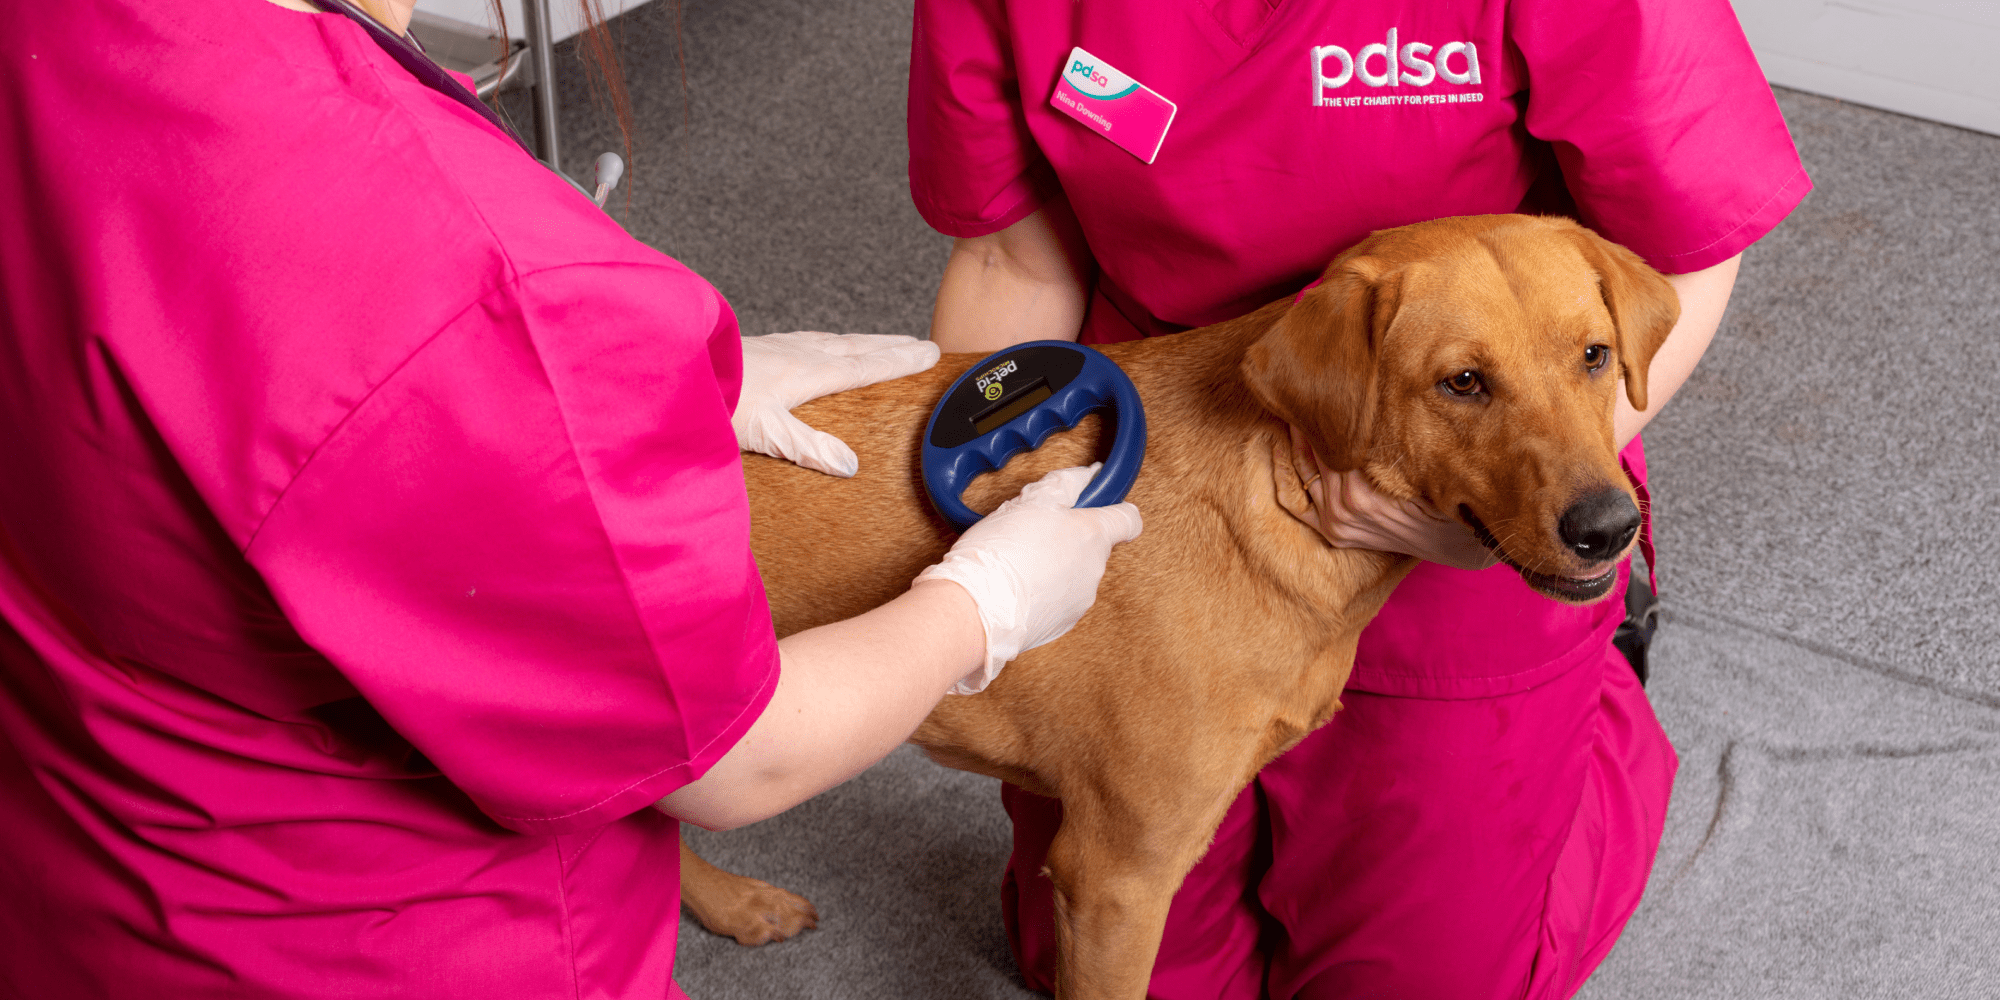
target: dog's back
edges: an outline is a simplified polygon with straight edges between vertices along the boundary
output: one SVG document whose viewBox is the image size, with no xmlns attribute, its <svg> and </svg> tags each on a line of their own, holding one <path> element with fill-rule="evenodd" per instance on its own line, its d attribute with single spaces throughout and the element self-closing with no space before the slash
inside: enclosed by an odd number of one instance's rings
<svg viewBox="0 0 2000 1000">
<path fill-rule="evenodd" d="M 1047 752 L 1027 752 L 1026 743 L 1062 742 L 1060 729 L 1142 725 L 1184 734 L 1198 728 L 1127 706 L 1116 718 L 1053 706 L 1116 699 L 1136 686 L 1183 707 L 1201 704 L 1211 716 L 1233 706 L 1252 727 L 1270 722 L 1274 706 L 1247 691 L 1274 694 L 1325 657 L 1338 674 L 1310 685 L 1324 694 L 1283 712 L 1285 745 L 1331 714 L 1355 635 L 1385 597 L 1392 558 L 1373 553 L 1329 554 L 1312 529 L 1278 505 L 1274 481 L 1291 474 L 1270 457 L 1285 428 L 1261 408 L 1240 381 L 1241 355 L 1282 313 L 1275 305 L 1243 319 L 1170 338 L 1104 347 L 1132 377 L 1146 405 L 1150 434 L 1144 467 L 1129 496 L 1147 520 L 1142 537 L 1115 550 L 1095 606 L 1068 636 L 1017 660 L 985 696 L 947 699 L 916 739 L 947 763 L 1008 778 L 1041 791 L 1058 791 L 1064 779 L 1051 771 Z M 756 550 L 780 635 L 853 616 L 891 599 L 946 550 L 953 536 L 925 499 L 917 457 L 921 432 L 938 397 L 979 356 L 949 355 L 927 373 L 816 401 L 798 410 L 801 418 L 848 441 L 861 461 L 856 477 L 837 481 L 774 459 L 745 456 Z M 1099 422 L 1092 418 L 970 485 L 966 502 L 983 513 L 1049 470 L 1094 461 L 1101 445 Z M 1174 660 L 1137 655 L 1144 649 L 1200 650 L 1206 664 L 1200 673 L 1171 669 Z M 1031 737 L 1011 721 L 1022 715 L 1041 719 Z"/>
</svg>

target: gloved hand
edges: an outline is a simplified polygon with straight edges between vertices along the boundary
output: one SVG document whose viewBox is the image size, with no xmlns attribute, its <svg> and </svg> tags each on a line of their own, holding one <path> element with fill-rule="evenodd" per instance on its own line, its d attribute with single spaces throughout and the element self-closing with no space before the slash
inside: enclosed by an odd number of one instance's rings
<svg viewBox="0 0 2000 1000">
<path fill-rule="evenodd" d="M 851 448 L 834 436 L 811 428 L 788 412 L 811 399 L 924 371 L 936 363 L 940 353 L 936 345 L 905 336 L 850 334 L 803 331 L 743 338 L 744 375 L 740 397 L 731 420 L 741 449 L 790 460 L 804 467 L 842 478 L 854 476 L 859 463 Z"/>
<path fill-rule="evenodd" d="M 942 561 L 919 574 L 916 580 L 945 579 L 958 583 L 974 598 L 988 640 L 985 663 L 954 686 L 950 694 L 976 694 L 992 682 L 1005 664 L 1030 649 L 1060 637 L 1072 628 L 1093 603 L 1112 546 L 1138 536 L 1143 524 L 1137 508 L 1129 502 L 1099 508 L 1075 509 L 1074 503 L 1099 467 L 1095 464 L 1051 472 L 967 530 Z"/>
</svg>

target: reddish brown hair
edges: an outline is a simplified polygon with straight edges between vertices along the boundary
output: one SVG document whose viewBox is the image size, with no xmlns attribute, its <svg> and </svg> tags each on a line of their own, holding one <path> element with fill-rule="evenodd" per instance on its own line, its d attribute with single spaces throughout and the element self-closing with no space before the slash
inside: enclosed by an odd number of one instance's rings
<svg viewBox="0 0 2000 1000">
<path fill-rule="evenodd" d="M 603 0 L 574 0 L 585 25 L 579 43 L 593 104 L 600 106 L 607 99 L 621 135 L 625 158 L 629 164 L 632 158 L 631 136 L 633 120 L 629 94 L 617 53 L 617 47 L 603 11 Z M 503 70 L 512 53 L 502 0 L 490 0 L 490 6 L 499 29 Z M 681 0 L 674 0 L 678 43 Z M 685 91 L 685 62 L 682 58 L 683 86 Z"/>
</svg>

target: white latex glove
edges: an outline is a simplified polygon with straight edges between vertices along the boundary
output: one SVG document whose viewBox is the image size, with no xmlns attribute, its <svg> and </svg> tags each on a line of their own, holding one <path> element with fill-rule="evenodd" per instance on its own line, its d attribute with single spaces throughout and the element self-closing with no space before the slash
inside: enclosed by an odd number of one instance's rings
<svg viewBox="0 0 2000 1000">
<path fill-rule="evenodd" d="M 936 363 L 940 352 L 936 345 L 910 337 L 801 331 L 743 338 L 744 375 L 740 397 L 731 420 L 741 449 L 790 460 L 804 467 L 842 478 L 854 476 L 859 463 L 851 448 L 834 436 L 807 426 L 788 411 L 819 397 L 924 371 Z"/>
<path fill-rule="evenodd" d="M 968 529 L 941 562 L 919 573 L 917 580 L 944 579 L 960 584 L 974 598 L 988 640 L 985 664 L 952 687 L 951 694 L 976 694 L 993 681 L 1004 665 L 1025 651 L 1058 638 L 1071 629 L 1093 603 L 1112 546 L 1138 536 L 1143 524 L 1137 508 L 1129 502 L 1098 508 L 1076 509 L 1073 505 L 1099 467 L 1095 465 L 1053 471 Z"/>
</svg>

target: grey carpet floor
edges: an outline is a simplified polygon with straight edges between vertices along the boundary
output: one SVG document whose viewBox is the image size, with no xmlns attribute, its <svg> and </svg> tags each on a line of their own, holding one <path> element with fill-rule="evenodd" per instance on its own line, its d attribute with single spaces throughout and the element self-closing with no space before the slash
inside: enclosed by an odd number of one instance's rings
<svg viewBox="0 0 2000 1000">
<path fill-rule="evenodd" d="M 2000 993 L 2000 483 L 2000 139 L 1798 93 L 1778 93 L 1818 190 L 1747 257 L 1729 318 L 1697 376 L 1648 433 L 1659 519 L 1665 624 L 1655 654 L 1654 701 L 1683 761 L 1649 897 L 1583 998 L 1974 998 Z M 687 261 L 731 298 L 748 333 L 795 329 L 920 333 L 949 243 L 926 228 L 908 204 L 902 124 L 909 4 L 751 0 L 690 5 L 678 25 L 689 87 L 681 91 L 674 0 L 660 0 L 616 20 L 638 117 L 631 197 L 614 208 L 635 235 Z M 852 783 L 753 829 L 690 839 L 716 863 L 805 892 L 825 916 L 821 928 L 782 945 L 747 950 L 683 921 L 678 979 L 694 998 L 1024 997 L 999 931 L 995 886 L 1010 842 L 992 781 L 936 768 L 906 749 Z M 564 47 L 565 145 L 573 174 L 617 140 Z"/>
<path fill-rule="evenodd" d="M 1833 998 L 1993 998 L 2000 992 L 2000 807 L 2000 719 L 1990 706 L 1810 650 L 1770 630 L 1747 627 L 1682 603 L 1658 641 L 1659 672 L 1649 692 L 1682 760 L 1666 831 L 1646 898 L 1614 952 L 1580 995 L 1584 1000 L 1672 997 L 1678 1000 L 1829 1000 Z"/>
</svg>

